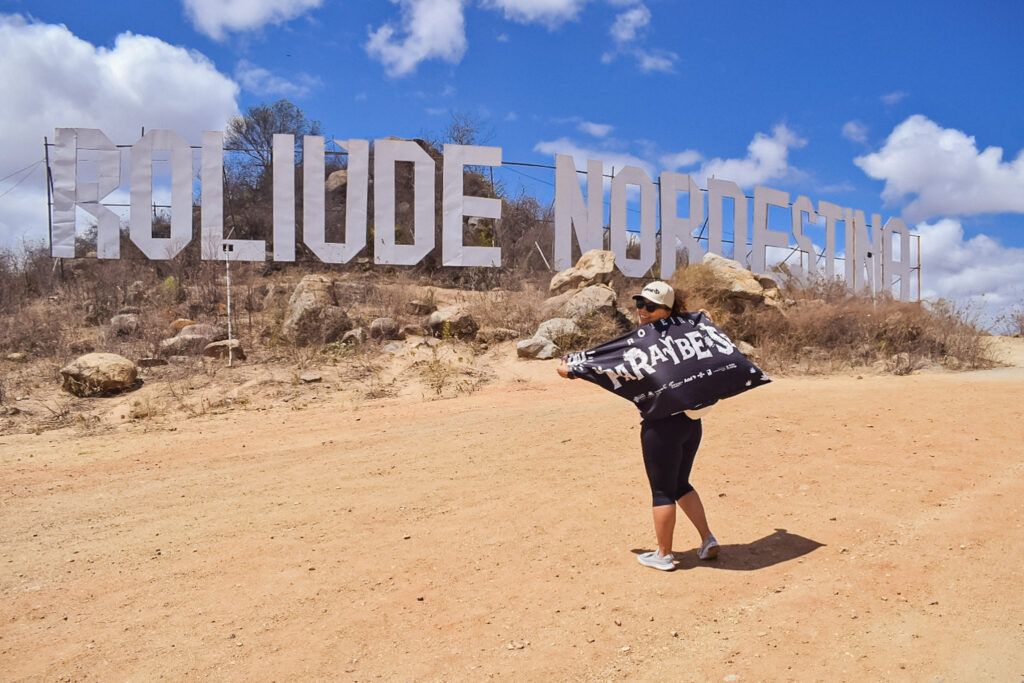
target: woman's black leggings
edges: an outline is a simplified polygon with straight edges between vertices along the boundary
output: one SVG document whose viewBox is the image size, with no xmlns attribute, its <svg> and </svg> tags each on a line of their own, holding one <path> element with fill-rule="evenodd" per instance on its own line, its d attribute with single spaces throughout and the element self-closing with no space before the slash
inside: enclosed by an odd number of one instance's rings
<svg viewBox="0 0 1024 683">
<path fill-rule="evenodd" d="M 688 480 L 702 436 L 702 425 L 700 420 L 693 420 L 681 413 L 661 419 L 643 421 L 641 428 L 641 439 L 644 463 L 652 492 L 653 506 L 674 505 L 682 496 L 694 490 Z"/>
</svg>

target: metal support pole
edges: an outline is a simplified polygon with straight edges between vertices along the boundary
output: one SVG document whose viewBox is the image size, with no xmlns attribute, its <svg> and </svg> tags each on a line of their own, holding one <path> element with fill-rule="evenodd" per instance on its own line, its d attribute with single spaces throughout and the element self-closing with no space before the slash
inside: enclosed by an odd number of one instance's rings
<svg viewBox="0 0 1024 683">
<path fill-rule="evenodd" d="M 231 302 L 230 260 L 228 258 L 228 250 L 224 248 L 226 271 L 227 303 L 228 333 L 228 367 L 232 367 L 233 359 L 232 321 Z"/>
</svg>

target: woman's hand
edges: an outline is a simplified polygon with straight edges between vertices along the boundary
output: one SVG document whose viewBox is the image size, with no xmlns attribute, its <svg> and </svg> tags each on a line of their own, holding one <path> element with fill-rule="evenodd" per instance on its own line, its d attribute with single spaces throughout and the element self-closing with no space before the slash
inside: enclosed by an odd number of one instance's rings
<svg viewBox="0 0 1024 683">
<path fill-rule="evenodd" d="M 569 379 L 569 368 L 565 358 L 562 358 L 556 370 L 559 375 L 563 378 Z"/>
<path fill-rule="evenodd" d="M 714 321 L 710 312 L 705 309 L 701 308 L 703 309 L 699 309 L 699 313 L 703 314 L 708 320 L 710 322 L 714 325 Z"/>
</svg>

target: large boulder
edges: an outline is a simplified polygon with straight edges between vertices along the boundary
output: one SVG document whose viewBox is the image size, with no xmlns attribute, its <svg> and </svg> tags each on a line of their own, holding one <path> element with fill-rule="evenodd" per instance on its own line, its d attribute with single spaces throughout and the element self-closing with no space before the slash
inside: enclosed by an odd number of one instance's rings
<svg viewBox="0 0 1024 683">
<path fill-rule="evenodd" d="M 434 311 L 427 320 L 427 326 L 435 336 L 448 336 L 460 338 L 472 338 L 479 329 L 479 325 L 467 309 L 461 306 L 449 306 Z"/>
<path fill-rule="evenodd" d="M 90 353 L 79 357 L 60 370 L 63 380 L 62 389 L 77 396 L 84 397 L 125 390 L 132 387 L 136 382 L 138 369 L 132 361 L 120 355 L 111 353 Z"/>
<path fill-rule="evenodd" d="M 181 328 L 175 337 L 161 341 L 159 351 L 161 356 L 197 355 L 201 353 L 208 344 L 226 339 L 227 335 L 225 330 L 217 326 L 208 324 L 193 324 Z"/>
<path fill-rule="evenodd" d="M 325 189 L 329 192 L 339 191 L 346 188 L 348 182 L 347 171 L 343 169 L 332 172 L 328 177 L 325 183 Z"/>
<path fill-rule="evenodd" d="M 549 339 L 537 336 L 517 343 L 517 355 L 522 358 L 544 360 L 559 357 L 561 354 L 560 348 L 553 342 Z"/>
<path fill-rule="evenodd" d="M 589 286 L 575 293 L 564 305 L 561 312 L 566 317 L 577 321 L 585 319 L 596 314 L 605 314 L 614 317 L 617 313 L 617 296 L 614 290 L 608 285 L 599 284 Z"/>
<path fill-rule="evenodd" d="M 354 327 L 344 310 L 339 307 L 335 293 L 333 280 L 321 275 L 306 275 L 299 283 L 289 300 L 282 328 L 283 335 L 298 345 L 335 342 L 347 331 Z"/>
<path fill-rule="evenodd" d="M 540 318 L 563 317 L 563 310 L 568 303 L 576 294 L 577 290 L 570 290 L 548 298 L 542 302 L 539 307 Z"/>
<path fill-rule="evenodd" d="M 370 325 L 370 336 L 375 339 L 388 340 L 402 338 L 398 324 L 393 318 L 387 317 L 382 317 L 373 320 Z"/>
<path fill-rule="evenodd" d="M 547 339 L 560 347 L 565 347 L 570 345 L 579 337 L 581 332 L 579 327 L 573 320 L 566 318 L 554 318 L 541 323 L 534 336 Z"/>
<path fill-rule="evenodd" d="M 117 336 L 125 337 L 134 335 L 139 331 L 141 324 L 141 319 L 139 314 L 135 313 L 120 313 L 110 318 L 110 323 L 111 331 Z"/>
<path fill-rule="evenodd" d="M 609 282 L 614 269 L 615 255 L 613 251 L 599 250 L 590 250 L 583 254 L 575 266 L 557 273 L 552 279 L 549 286 L 549 293 L 558 294 L 596 284 L 604 284 Z"/>
<path fill-rule="evenodd" d="M 203 356 L 211 358 L 226 359 L 230 354 L 231 359 L 244 360 L 246 359 L 243 347 L 237 339 L 216 341 L 206 345 L 203 350 Z"/>
<path fill-rule="evenodd" d="M 711 269 L 715 279 L 715 286 L 725 294 L 727 298 L 748 300 L 757 303 L 762 302 L 764 288 L 752 272 L 743 267 L 739 262 L 708 252 L 703 256 L 702 263 Z"/>
</svg>

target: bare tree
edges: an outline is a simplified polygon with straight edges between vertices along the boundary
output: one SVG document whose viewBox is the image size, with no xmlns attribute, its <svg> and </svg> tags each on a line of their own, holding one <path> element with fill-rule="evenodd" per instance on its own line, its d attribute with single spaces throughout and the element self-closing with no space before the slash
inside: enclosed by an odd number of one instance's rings
<svg viewBox="0 0 1024 683">
<path fill-rule="evenodd" d="M 297 149 L 301 149 L 303 135 L 319 135 L 321 131 L 320 121 L 307 119 L 300 108 L 285 98 L 269 105 L 265 103 L 249 107 L 245 115 L 233 117 L 229 122 L 226 134 L 226 146 L 230 148 L 238 148 L 260 167 L 261 175 L 266 175 L 272 166 L 273 134 L 291 134 L 296 137 Z"/>
</svg>

